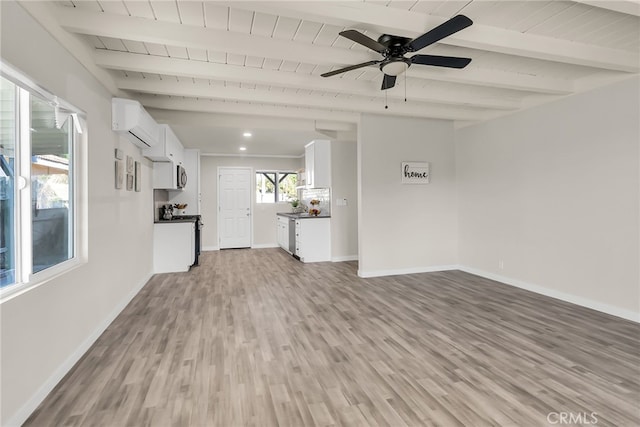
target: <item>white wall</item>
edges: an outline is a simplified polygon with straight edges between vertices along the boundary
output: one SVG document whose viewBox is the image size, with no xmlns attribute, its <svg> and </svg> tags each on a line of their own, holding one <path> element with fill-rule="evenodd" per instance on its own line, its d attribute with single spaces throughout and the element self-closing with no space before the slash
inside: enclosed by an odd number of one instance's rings
<svg viewBox="0 0 640 427">
<path fill-rule="evenodd" d="M 218 249 L 217 210 L 217 179 L 218 167 L 249 167 L 255 170 L 296 171 L 302 167 L 303 158 L 251 157 L 226 157 L 201 155 L 201 191 L 202 197 L 201 208 L 202 220 L 205 225 L 203 229 L 203 250 Z M 276 212 L 291 212 L 291 207 L 289 203 L 261 204 L 255 203 L 255 194 L 252 192 L 253 226 L 253 247 L 277 246 L 276 225 Z"/>
<path fill-rule="evenodd" d="M 640 317 L 639 243 L 639 158 L 640 78 L 633 79 L 488 122 L 460 129 L 456 133 L 459 198 L 459 245 L 460 263 L 467 268 L 503 281 L 636 320 Z"/>
<path fill-rule="evenodd" d="M 97 337 L 113 318 L 148 279 L 152 269 L 152 209 L 151 164 L 142 158 L 138 149 L 111 131 L 111 95 L 19 6 L 4 0 L 1 4 L 1 56 L 48 90 L 84 110 L 88 117 L 88 146 L 85 151 L 88 157 L 88 228 L 81 231 L 88 234 L 88 262 L 72 271 L 50 280 L 42 285 L 2 303 L 0 307 L 1 333 L 1 425 L 20 424 Z M 114 150 L 117 146 L 142 163 L 143 183 L 142 193 L 114 189 Z"/>
<path fill-rule="evenodd" d="M 332 199 L 331 206 L 331 224 L 332 260 L 337 261 L 358 259 L 358 227 L 357 220 L 358 216 L 357 189 L 357 145 L 355 141 L 331 141 L 331 180 L 332 184 L 331 195 Z M 338 206 L 335 200 L 339 198 L 344 198 L 348 200 L 346 206 Z"/>
<path fill-rule="evenodd" d="M 358 131 L 359 243 L 359 275 L 366 276 L 394 274 L 442 269 L 457 264 L 457 224 L 454 132 L 452 122 L 362 114 Z M 431 183 L 424 185 L 401 185 L 401 161 L 426 161 L 431 163 Z"/>
</svg>

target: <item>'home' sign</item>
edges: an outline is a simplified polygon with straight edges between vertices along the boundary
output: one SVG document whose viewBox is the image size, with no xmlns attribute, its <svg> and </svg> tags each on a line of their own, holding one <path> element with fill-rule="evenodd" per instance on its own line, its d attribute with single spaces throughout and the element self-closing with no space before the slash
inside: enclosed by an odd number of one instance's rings
<svg viewBox="0 0 640 427">
<path fill-rule="evenodd" d="M 427 162 L 402 162 L 402 178 L 401 180 L 402 184 L 428 184 L 430 180 L 429 163 Z"/>
</svg>

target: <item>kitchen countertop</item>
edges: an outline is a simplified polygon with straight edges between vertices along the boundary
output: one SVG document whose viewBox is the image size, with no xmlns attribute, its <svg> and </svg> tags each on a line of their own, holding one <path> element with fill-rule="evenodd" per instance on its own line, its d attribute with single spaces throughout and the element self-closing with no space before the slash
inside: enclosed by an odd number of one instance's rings
<svg viewBox="0 0 640 427">
<path fill-rule="evenodd" d="M 176 219 L 166 220 L 162 219 L 154 221 L 155 224 L 163 224 L 176 223 L 180 223 L 195 222 L 196 218 L 187 219 L 179 218 L 180 219 Z"/>
<path fill-rule="evenodd" d="M 284 212 L 280 212 L 276 214 L 282 216 L 284 216 L 289 218 L 300 219 L 313 219 L 328 218 L 332 217 L 330 215 L 322 214 L 316 216 L 312 215 L 310 215 L 307 213 L 294 213 Z"/>
</svg>

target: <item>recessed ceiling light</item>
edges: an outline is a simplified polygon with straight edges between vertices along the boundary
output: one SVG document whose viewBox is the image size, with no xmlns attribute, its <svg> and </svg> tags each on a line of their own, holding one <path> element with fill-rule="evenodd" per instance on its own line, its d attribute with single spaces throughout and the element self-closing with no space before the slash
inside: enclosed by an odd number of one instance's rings
<svg viewBox="0 0 640 427">
<path fill-rule="evenodd" d="M 250 132 L 244 132 L 243 135 L 245 137 L 251 137 L 252 135 L 252 133 Z"/>
<path fill-rule="evenodd" d="M 244 146 L 242 146 L 238 148 L 240 149 L 238 150 L 242 151 L 246 151 L 248 149 Z"/>
</svg>

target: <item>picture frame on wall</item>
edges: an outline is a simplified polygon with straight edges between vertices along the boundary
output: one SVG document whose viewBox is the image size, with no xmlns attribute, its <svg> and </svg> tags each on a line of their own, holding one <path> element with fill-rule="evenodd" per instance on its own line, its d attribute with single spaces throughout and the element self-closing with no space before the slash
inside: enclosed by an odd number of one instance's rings
<svg viewBox="0 0 640 427">
<path fill-rule="evenodd" d="M 127 174 L 133 174 L 134 172 L 134 162 L 133 157 L 129 156 L 126 157 L 127 165 L 127 170 L 126 168 Z"/>
<path fill-rule="evenodd" d="M 427 162 L 401 162 L 401 184 L 429 184 L 430 180 L 430 164 Z"/>
<path fill-rule="evenodd" d="M 140 193 L 141 189 L 141 163 L 137 161 L 135 163 L 135 191 Z"/>
<path fill-rule="evenodd" d="M 123 161 L 119 160 L 115 160 L 115 189 L 122 189 L 124 181 L 124 168 Z"/>
</svg>

